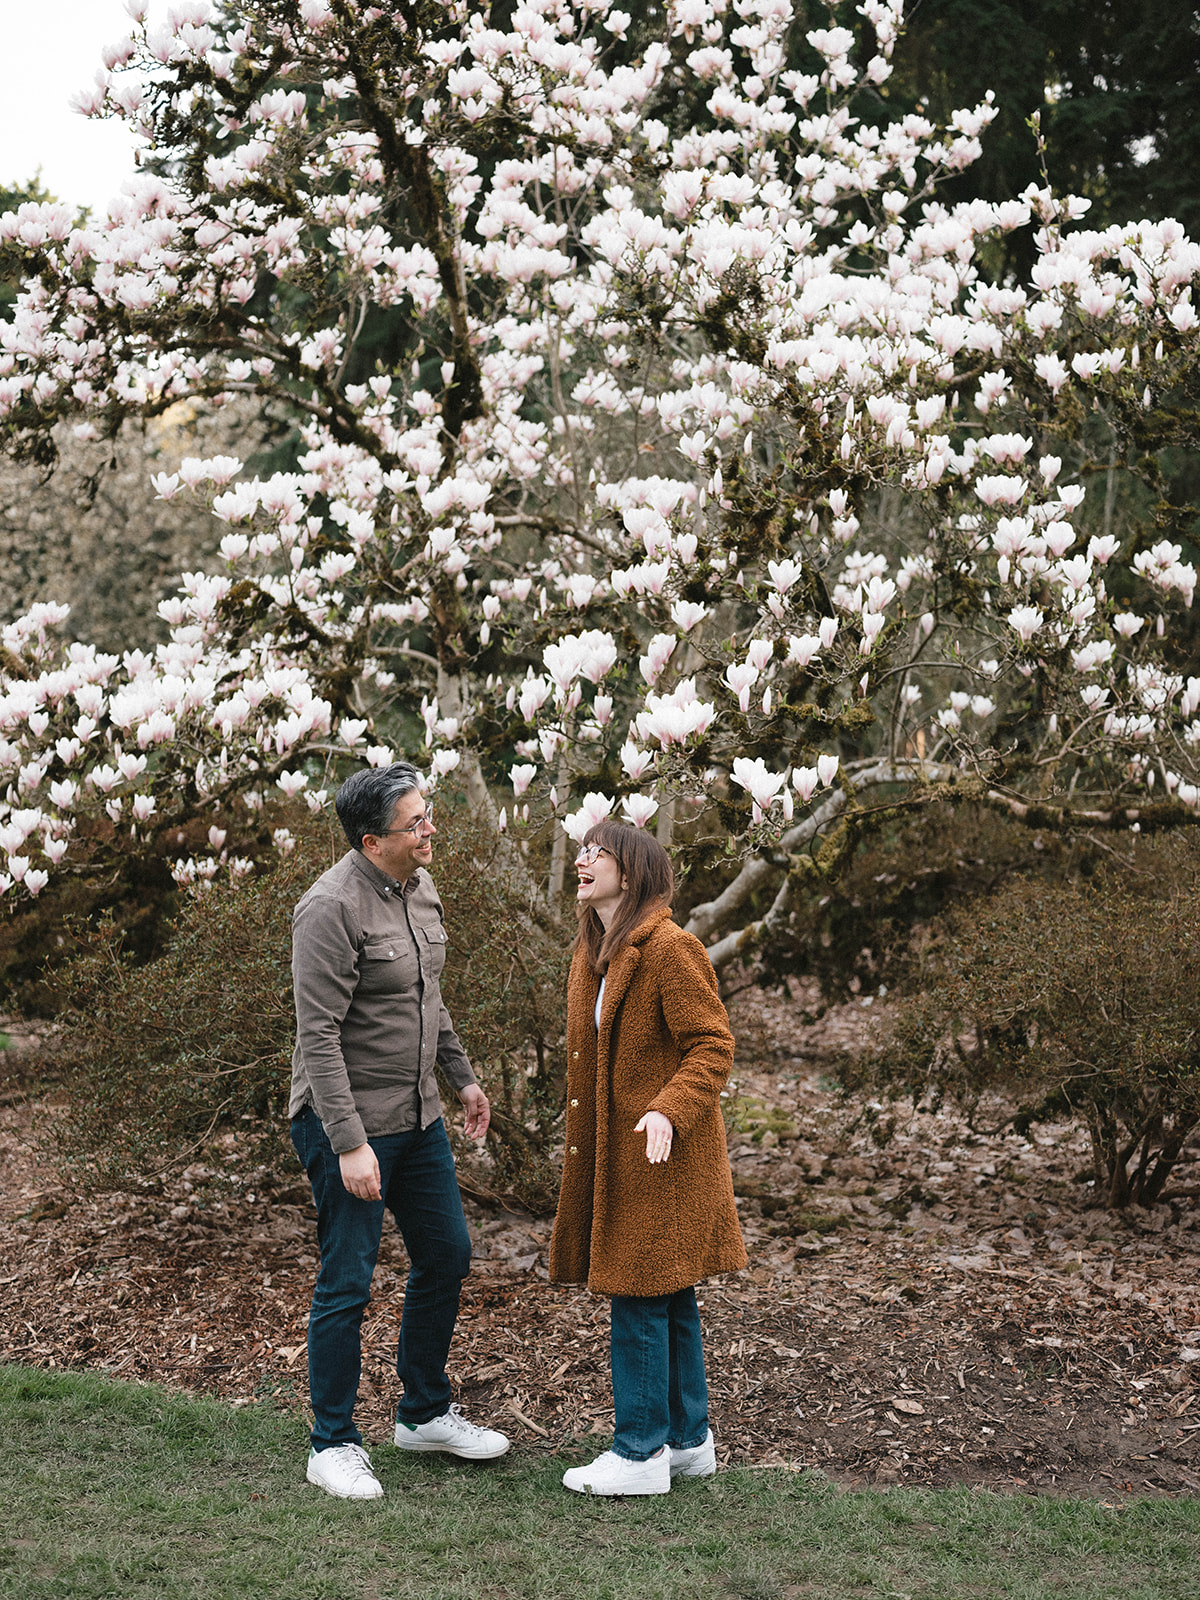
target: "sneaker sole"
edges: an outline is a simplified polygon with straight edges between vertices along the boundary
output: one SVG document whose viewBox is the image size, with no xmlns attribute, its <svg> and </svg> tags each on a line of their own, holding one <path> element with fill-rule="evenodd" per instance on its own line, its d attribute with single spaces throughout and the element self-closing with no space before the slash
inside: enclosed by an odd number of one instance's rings
<svg viewBox="0 0 1200 1600">
<path fill-rule="evenodd" d="M 447 1444 L 405 1439 L 397 1435 L 394 1440 L 397 1448 L 414 1453 L 439 1453 L 450 1454 L 460 1459 L 482 1461 L 497 1459 L 509 1451 L 511 1441 L 498 1450 L 484 1452 L 467 1450 Z"/>
<path fill-rule="evenodd" d="M 605 1498 L 644 1497 L 669 1494 L 670 1485 L 669 1483 L 661 1486 L 636 1487 L 628 1486 L 617 1488 L 596 1488 L 589 1484 L 583 1484 L 578 1486 L 564 1484 L 564 1488 L 571 1492 Z"/>
<path fill-rule="evenodd" d="M 712 1461 L 701 1465 L 688 1467 L 682 1466 L 671 1470 L 672 1481 L 682 1478 L 706 1478 L 716 1475 L 717 1469 L 716 1461 Z"/>
<path fill-rule="evenodd" d="M 306 1473 L 306 1481 L 334 1498 L 342 1498 L 354 1500 L 371 1500 L 383 1498 L 383 1490 L 381 1485 L 377 1490 L 362 1494 L 356 1494 L 341 1492 L 331 1487 L 318 1477 Z"/>
</svg>

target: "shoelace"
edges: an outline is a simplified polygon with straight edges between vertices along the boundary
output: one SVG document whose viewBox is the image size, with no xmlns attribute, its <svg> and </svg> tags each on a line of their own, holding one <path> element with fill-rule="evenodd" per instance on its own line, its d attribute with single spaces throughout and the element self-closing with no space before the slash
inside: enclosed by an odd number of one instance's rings
<svg viewBox="0 0 1200 1600">
<path fill-rule="evenodd" d="M 351 1443 L 341 1447 L 345 1467 L 352 1478 L 357 1479 L 365 1477 L 375 1478 L 369 1460 L 363 1447 Z"/>
<path fill-rule="evenodd" d="M 470 1434 L 477 1435 L 484 1433 L 485 1429 L 468 1421 L 462 1414 L 459 1405 L 451 1403 L 447 1415 L 449 1425 L 456 1429 Z"/>
</svg>

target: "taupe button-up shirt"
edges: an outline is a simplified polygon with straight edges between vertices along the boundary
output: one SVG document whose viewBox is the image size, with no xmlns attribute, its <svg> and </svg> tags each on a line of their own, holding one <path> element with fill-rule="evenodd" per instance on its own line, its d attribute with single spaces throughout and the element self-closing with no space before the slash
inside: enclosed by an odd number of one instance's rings
<svg viewBox="0 0 1200 1600">
<path fill-rule="evenodd" d="M 352 849 L 310 887 L 294 909 L 292 970 L 297 1026 L 289 1117 L 311 1104 L 338 1154 L 358 1147 L 369 1137 L 429 1126 L 442 1114 L 434 1070 L 437 1061 L 456 1090 L 476 1081 L 440 995 L 439 978 L 444 965 L 446 939 L 440 902 L 430 876 L 419 867 L 404 885 L 397 883 L 359 852 Z"/>
</svg>

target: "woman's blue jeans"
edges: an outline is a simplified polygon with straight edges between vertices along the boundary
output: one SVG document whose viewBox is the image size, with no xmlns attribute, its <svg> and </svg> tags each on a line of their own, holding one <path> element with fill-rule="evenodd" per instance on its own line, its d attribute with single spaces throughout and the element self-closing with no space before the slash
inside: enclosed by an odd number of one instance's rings
<svg viewBox="0 0 1200 1600">
<path fill-rule="evenodd" d="M 703 1443 L 708 1433 L 708 1397 L 698 1309 L 693 1287 L 655 1297 L 611 1297 L 611 1355 L 615 1416 L 614 1453 L 632 1461 L 646 1460 L 664 1445 L 677 1449 L 691 1449 Z"/>
<path fill-rule="evenodd" d="M 378 1253 L 385 1209 L 392 1211 L 411 1262 L 397 1347 L 397 1370 L 404 1387 L 397 1418 L 414 1426 L 446 1413 L 452 1394 L 445 1366 L 457 1316 L 462 1280 L 469 1271 L 471 1248 L 449 1143 L 442 1119 L 423 1129 L 368 1139 L 380 1166 L 382 1200 L 373 1203 L 353 1197 L 342 1184 L 339 1163 L 317 1115 L 308 1108 L 291 1122 L 292 1141 L 310 1181 L 317 1212 L 321 1263 L 308 1324 L 309 1379 L 314 1422 L 311 1438 L 315 1450 L 362 1441 L 353 1419 L 361 1368 L 360 1332 Z"/>
</svg>

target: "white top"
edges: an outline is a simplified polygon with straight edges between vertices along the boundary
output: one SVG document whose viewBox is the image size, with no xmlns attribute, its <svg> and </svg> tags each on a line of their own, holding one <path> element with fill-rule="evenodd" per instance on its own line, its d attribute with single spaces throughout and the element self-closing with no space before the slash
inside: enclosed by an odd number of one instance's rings
<svg viewBox="0 0 1200 1600">
<path fill-rule="evenodd" d="M 602 977 L 601 985 L 599 989 L 595 1006 L 595 1025 L 598 1033 L 602 1005 L 605 989 L 606 977 Z"/>
</svg>

